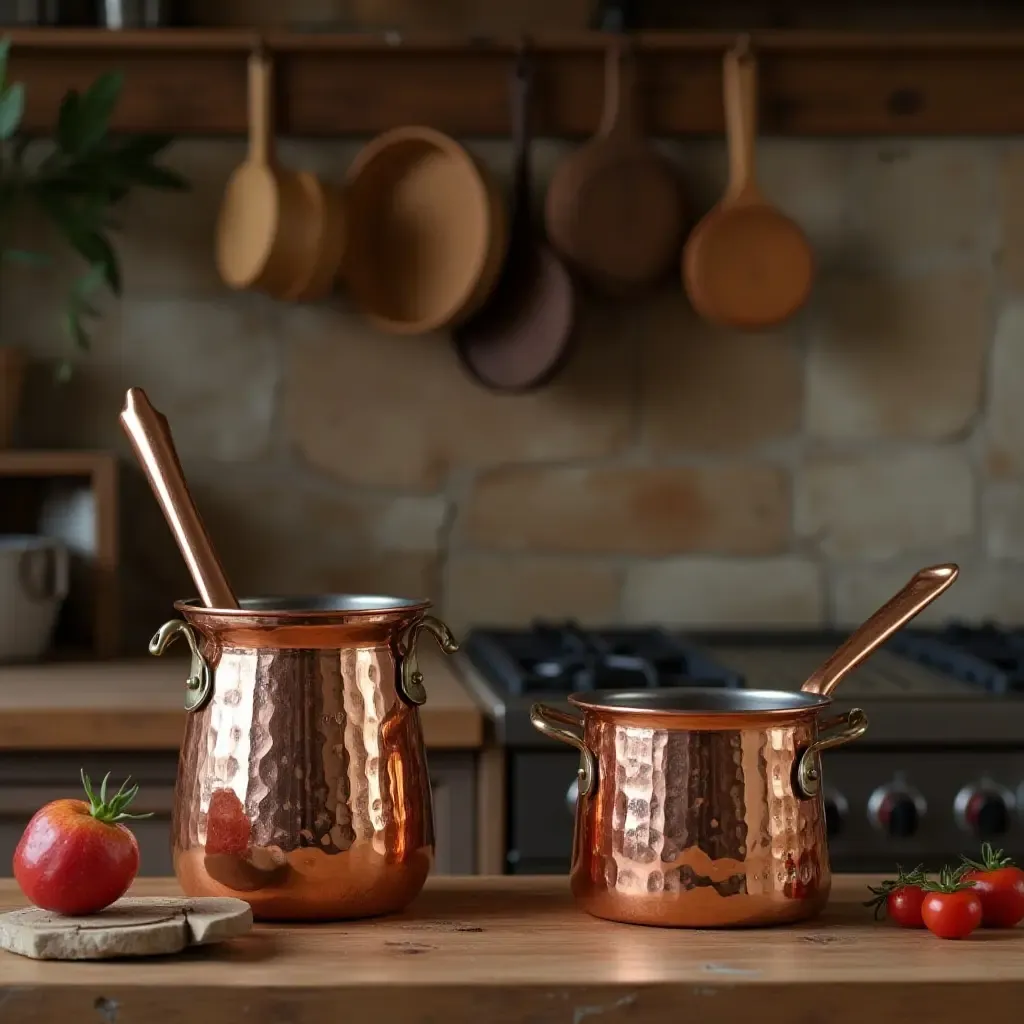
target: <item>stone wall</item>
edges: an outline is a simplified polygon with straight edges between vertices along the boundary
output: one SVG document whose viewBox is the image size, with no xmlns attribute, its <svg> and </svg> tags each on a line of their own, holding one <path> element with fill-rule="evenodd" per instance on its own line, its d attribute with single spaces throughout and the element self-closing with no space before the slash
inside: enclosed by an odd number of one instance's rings
<svg viewBox="0 0 1024 1024">
<path fill-rule="evenodd" d="M 766 191 L 806 226 L 821 263 L 811 307 L 783 330 L 767 336 L 738 336 L 710 328 L 693 317 L 676 281 L 640 305 L 584 304 L 575 359 L 561 380 L 534 396 L 495 398 L 465 379 L 444 337 L 400 338 L 376 335 L 339 301 L 300 309 L 225 291 L 212 270 L 211 235 L 221 188 L 243 151 L 241 142 L 183 142 L 172 159 L 196 184 L 192 196 L 146 195 L 132 201 L 124 216 L 125 299 L 106 308 L 94 351 L 63 390 L 54 387 L 45 365 L 62 347 L 57 291 L 20 271 L 4 272 L 3 341 L 28 347 L 39 358 L 24 435 L 29 444 L 115 447 L 129 459 L 116 419 L 125 386 L 142 385 L 171 420 L 187 473 L 238 590 L 250 592 L 352 589 L 429 594 L 457 628 L 472 622 L 522 623 L 537 615 L 693 625 L 851 623 L 873 609 L 915 569 L 934 560 L 960 560 L 964 576 L 933 613 L 1021 622 L 1024 611 L 1024 146 L 986 141 L 764 141 L 759 164 Z M 142 643 L 173 597 L 193 592 L 141 479 L 130 473 L 124 504 L 130 643 Z M 724 179 L 724 152 L 717 142 L 670 146 L 699 214 L 716 198 Z M 349 144 L 293 143 L 281 148 L 287 161 L 339 177 L 355 149 Z M 537 176 L 544 179 L 567 146 L 546 142 L 536 147 Z M 485 143 L 473 147 L 507 178 L 507 147 Z"/>
</svg>

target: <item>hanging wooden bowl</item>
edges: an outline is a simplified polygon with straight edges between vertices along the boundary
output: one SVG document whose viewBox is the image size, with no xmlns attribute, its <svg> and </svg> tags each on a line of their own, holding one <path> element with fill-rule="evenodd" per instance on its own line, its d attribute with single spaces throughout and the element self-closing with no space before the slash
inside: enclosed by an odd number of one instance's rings
<svg viewBox="0 0 1024 1024">
<path fill-rule="evenodd" d="M 351 301 L 380 329 L 399 334 L 424 334 L 462 322 L 482 305 L 497 281 L 508 244 L 508 217 L 500 190 L 485 167 L 454 139 L 429 127 L 402 127 L 382 134 L 368 144 L 352 164 L 347 178 L 348 240 L 342 272 Z"/>
</svg>

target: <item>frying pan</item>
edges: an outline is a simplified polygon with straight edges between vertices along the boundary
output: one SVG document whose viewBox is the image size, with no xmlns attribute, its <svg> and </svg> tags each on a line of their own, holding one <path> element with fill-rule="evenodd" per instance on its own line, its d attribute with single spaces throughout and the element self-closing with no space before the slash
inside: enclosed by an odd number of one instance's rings
<svg viewBox="0 0 1024 1024">
<path fill-rule="evenodd" d="M 639 124 L 634 55 L 624 37 L 617 37 L 607 50 L 604 110 L 598 135 L 557 166 L 546 197 L 545 218 L 549 240 L 570 267 L 594 289 L 613 295 L 630 294 L 658 282 L 676 266 L 684 235 L 685 213 L 681 187 L 671 165 L 643 137 Z"/>
<path fill-rule="evenodd" d="M 219 275 L 233 289 L 256 289 L 278 297 L 287 294 L 294 285 L 296 273 L 304 273 L 311 263 L 319 230 L 316 207 L 311 201 L 311 194 L 297 174 L 278 166 L 273 137 L 273 80 L 271 59 L 260 46 L 249 57 L 250 144 L 248 158 L 233 173 L 228 183 L 218 217 L 215 257 Z"/>
<path fill-rule="evenodd" d="M 347 257 L 341 268 L 352 303 L 379 329 L 400 334 L 423 334 L 461 322 L 480 307 L 494 287 L 504 261 L 508 240 L 508 219 L 500 192 L 488 170 L 450 136 L 431 128 L 414 126 L 389 130 L 370 142 L 351 165 L 347 179 L 348 226 Z"/>
<path fill-rule="evenodd" d="M 480 311 L 452 332 L 456 351 L 465 369 L 481 384 L 495 391 L 520 392 L 535 389 L 550 381 L 568 360 L 574 316 L 574 298 L 571 276 L 551 249 L 536 238 L 532 212 L 529 121 L 531 68 L 525 45 L 519 53 L 511 85 L 514 168 L 510 239 L 507 257 L 495 290 Z"/>
<path fill-rule="evenodd" d="M 755 145 L 757 126 L 757 65 L 746 38 L 725 55 L 723 70 L 725 110 L 730 162 L 729 182 L 722 200 L 699 222 L 687 242 L 682 261 L 684 285 L 694 309 L 706 320 L 723 326 L 751 330 L 773 327 L 792 317 L 807 301 L 813 281 L 813 256 L 806 236 L 799 226 L 764 199 L 756 182 Z"/>
</svg>

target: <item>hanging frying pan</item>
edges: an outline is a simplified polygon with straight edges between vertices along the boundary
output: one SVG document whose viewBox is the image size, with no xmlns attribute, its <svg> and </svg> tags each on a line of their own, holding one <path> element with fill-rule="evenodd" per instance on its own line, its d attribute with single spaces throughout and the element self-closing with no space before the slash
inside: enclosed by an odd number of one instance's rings
<svg viewBox="0 0 1024 1024">
<path fill-rule="evenodd" d="M 656 283 L 677 267 L 685 230 L 685 213 L 681 185 L 671 164 L 643 137 L 639 121 L 634 52 L 624 36 L 613 40 L 607 51 L 604 110 L 598 135 L 558 165 L 546 196 L 545 217 L 549 240 L 571 269 L 595 289 L 614 296 L 634 293 Z"/>
<path fill-rule="evenodd" d="M 568 360 L 574 317 L 574 292 L 569 274 L 554 252 L 538 238 L 532 212 L 529 121 L 531 72 L 529 56 L 524 45 L 519 54 L 511 84 L 514 176 L 511 209 L 510 241 L 507 257 L 495 290 L 480 311 L 452 332 L 456 351 L 464 367 L 481 384 L 495 391 L 520 392 L 535 389 L 550 381 Z"/>
<path fill-rule="evenodd" d="M 686 243 L 682 263 L 684 285 L 695 311 L 709 322 L 738 329 L 756 330 L 774 327 L 793 316 L 808 300 L 813 281 L 813 253 L 802 229 L 764 198 L 757 184 L 755 166 L 755 144 L 757 129 L 757 79 L 756 60 L 745 37 L 723 60 L 723 82 L 730 169 L 727 190 L 718 204 L 700 221 Z"/>
</svg>

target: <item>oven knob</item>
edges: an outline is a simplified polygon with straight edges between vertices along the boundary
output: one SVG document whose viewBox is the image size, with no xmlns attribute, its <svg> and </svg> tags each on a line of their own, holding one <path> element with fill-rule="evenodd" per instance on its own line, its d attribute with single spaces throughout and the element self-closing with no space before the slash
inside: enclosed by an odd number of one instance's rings
<svg viewBox="0 0 1024 1024">
<path fill-rule="evenodd" d="M 826 829 L 826 833 L 829 838 L 837 836 L 842 832 L 849 809 L 847 800 L 839 793 L 833 790 L 826 790 L 823 795 Z"/>
<path fill-rule="evenodd" d="M 871 795 L 868 802 L 868 816 L 871 823 L 876 827 L 894 838 L 908 838 L 916 833 L 921 819 L 926 812 L 926 802 L 921 794 L 905 786 L 889 784 L 878 788 Z"/>
<path fill-rule="evenodd" d="M 981 838 L 989 838 L 1005 834 L 1009 829 L 1015 802 L 1012 793 L 1002 787 L 990 782 L 984 782 L 963 787 L 956 796 L 954 803 L 954 814 L 958 824 L 963 830 Z"/>
<path fill-rule="evenodd" d="M 579 781 L 577 776 L 573 781 L 568 788 L 566 795 L 566 802 L 570 815 L 575 816 L 576 812 L 578 797 L 578 789 Z"/>
</svg>

